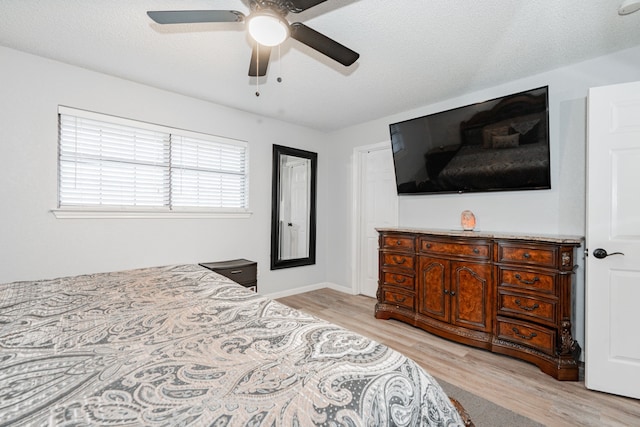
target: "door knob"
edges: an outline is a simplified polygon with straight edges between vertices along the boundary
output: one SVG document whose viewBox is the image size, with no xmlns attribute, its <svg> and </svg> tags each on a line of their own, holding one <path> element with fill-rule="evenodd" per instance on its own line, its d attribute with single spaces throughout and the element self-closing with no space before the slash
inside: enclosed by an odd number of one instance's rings
<svg viewBox="0 0 640 427">
<path fill-rule="evenodd" d="M 603 259 L 607 257 L 607 256 L 616 255 L 623 255 L 625 254 L 620 252 L 608 253 L 605 249 L 599 248 L 598 248 L 593 251 L 594 258 L 595 257 L 599 259 Z"/>
</svg>

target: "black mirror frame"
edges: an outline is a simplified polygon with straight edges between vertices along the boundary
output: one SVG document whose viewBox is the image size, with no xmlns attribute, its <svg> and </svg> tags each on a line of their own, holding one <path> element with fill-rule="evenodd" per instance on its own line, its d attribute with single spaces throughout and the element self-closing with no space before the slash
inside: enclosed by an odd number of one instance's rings
<svg viewBox="0 0 640 427">
<path fill-rule="evenodd" d="M 316 193 L 317 171 L 317 153 L 273 144 L 272 173 L 272 208 L 271 231 L 271 270 L 316 264 Z M 310 201 L 309 224 L 309 257 L 283 260 L 278 258 L 279 250 L 278 246 L 280 239 L 279 220 L 280 214 L 279 210 L 280 190 L 280 157 L 283 155 L 289 155 L 309 159 L 311 164 L 310 183 Z"/>
</svg>

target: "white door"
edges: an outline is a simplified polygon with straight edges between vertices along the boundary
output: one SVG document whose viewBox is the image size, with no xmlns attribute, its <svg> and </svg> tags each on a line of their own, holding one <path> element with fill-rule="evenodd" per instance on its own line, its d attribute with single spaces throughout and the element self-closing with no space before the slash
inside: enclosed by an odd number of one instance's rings
<svg viewBox="0 0 640 427">
<path fill-rule="evenodd" d="M 640 82 L 612 86 L 595 88 L 589 90 L 588 113 L 587 217 L 586 312 L 585 384 L 588 388 L 640 399 L 640 308 L 640 180 Z"/>
<path fill-rule="evenodd" d="M 309 178 L 310 172 L 310 159 L 296 159 L 298 160 L 295 164 L 291 165 L 291 184 L 290 188 L 291 200 L 291 213 L 290 218 L 292 243 L 292 258 L 304 258 L 309 256 L 308 227 L 310 207 L 310 182 Z"/>
<path fill-rule="evenodd" d="M 378 285 L 378 234 L 375 227 L 392 227 L 398 225 L 398 202 L 392 153 L 390 143 L 389 143 L 362 150 L 359 154 L 360 160 L 360 192 L 359 214 L 355 214 L 358 220 L 359 236 L 359 292 L 364 295 L 375 297 Z"/>
</svg>

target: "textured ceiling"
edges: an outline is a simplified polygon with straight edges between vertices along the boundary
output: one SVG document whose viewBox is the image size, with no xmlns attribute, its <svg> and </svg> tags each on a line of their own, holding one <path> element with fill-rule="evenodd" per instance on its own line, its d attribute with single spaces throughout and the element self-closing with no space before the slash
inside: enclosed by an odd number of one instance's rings
<svg viewBox="0 0 640 427">
<path fill-rule="evenodd" d="M 360 53 L 360 59 L 347 69 L 293 39 L 286 40 L 279 50 L 274 48 L 267 76 L 258 80 L 247 76 L 251 46 L 242 24 L 199 24 L 159 26 L 146 17 L 146 10 L 170 10 L 233 9 L 249 14 L 248 0 L 0 0 L 0 45 L 239 109 L 326 131 L 337 129 L 410 109 L 640 44 L 640 12 L 625 16 L 617 15 L 620 0 L 330 0 L 298 14 L 288 14 L 289 22 L 301 22 Z M 257 82 L 261 96 L 255 96 Z"/>
</svg>

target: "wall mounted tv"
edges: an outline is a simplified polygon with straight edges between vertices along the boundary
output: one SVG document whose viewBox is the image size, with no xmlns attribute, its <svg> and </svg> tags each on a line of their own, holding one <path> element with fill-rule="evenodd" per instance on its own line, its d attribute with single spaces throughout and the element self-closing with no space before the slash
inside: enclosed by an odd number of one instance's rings
<svg viewBox="0 0 640 427">
<path fill-rule="evenodd" d="M 551 188 L 548 119 L 548 86 L 522 92 L 389 125 L 392 145 L 398 194 L 423 194 L 534 190 Z"/>
</svg>

